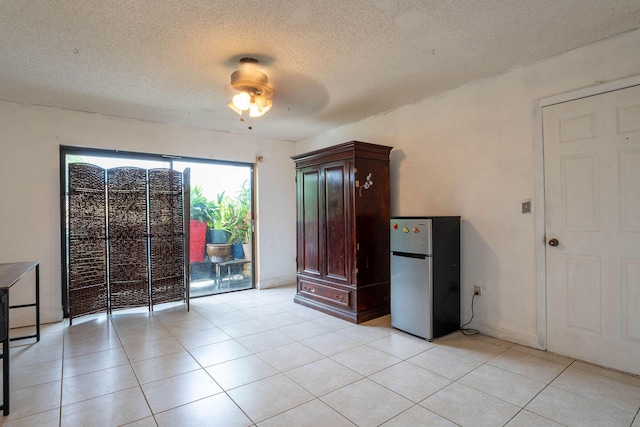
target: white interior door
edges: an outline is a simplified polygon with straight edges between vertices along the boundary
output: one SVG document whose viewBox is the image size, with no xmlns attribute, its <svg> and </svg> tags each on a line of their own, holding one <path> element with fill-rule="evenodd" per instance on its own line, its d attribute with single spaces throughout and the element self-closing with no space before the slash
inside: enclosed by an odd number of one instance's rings
<svg viewBox="0 0 640 427">
<path fill-rule="evenodd" d="M 544 143 L 547 293 L 547 350 L 640 375 L 640 85 L 629 88 L 576 100 L 543 108 Z"/>
</svg>

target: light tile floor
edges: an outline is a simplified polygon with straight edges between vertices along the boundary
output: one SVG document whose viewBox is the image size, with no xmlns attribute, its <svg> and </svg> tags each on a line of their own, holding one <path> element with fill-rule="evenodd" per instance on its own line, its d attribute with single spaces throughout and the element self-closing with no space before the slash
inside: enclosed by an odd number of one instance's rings
<svg viewBox="0 0 640 427">
<path fill-rule="evenodd" d="M 640 426 L 640 378 L 482 335 L 468 336 L 456 333 L 430 343 L 390 328 L 388 316 L 357 326 L 293 303 L 294 287 L 274 289 L 244 291 L 192 300 L 190 313 L 183 304 L 167 304 L 150 313 L 143 309 L 120 311 L 111 315 L 93 315 L 75 319 L 73 327 L 64 322 L 43 326 L 41 343 L 13 342 L 11 352 L 11 415 L 0 418 L 2 426 L 259 426 L 506 426 Z"/>
</svg>

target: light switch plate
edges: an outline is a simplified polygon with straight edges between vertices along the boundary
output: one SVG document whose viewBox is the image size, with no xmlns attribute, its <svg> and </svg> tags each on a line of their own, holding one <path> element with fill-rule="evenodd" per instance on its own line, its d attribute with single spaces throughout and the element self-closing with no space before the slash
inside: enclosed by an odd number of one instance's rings
<svg viewBox="0 0 640 427">
<path fill-rule="evenodd" d="M 531 201 L 529 200 L 527 200 L 522 202 L 522 212 L 523 214 L 532 212 L 531 211 Z"/>
</svg>

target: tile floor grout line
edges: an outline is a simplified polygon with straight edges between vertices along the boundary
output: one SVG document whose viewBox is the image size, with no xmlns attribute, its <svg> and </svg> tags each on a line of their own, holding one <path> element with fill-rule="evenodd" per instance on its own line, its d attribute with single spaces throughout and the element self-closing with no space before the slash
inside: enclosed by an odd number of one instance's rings
<svg viewBox="0 0 640 427">
<path fill-rule="evenodd" d="M 553 381 L 574 363 L 573 359 L 572 362 L 568 365 L 559 373 L 552 379 L 547 383 L 526 376 L 504 369 L 500 367 L 494 367 L 496 368 L 504 370 L 508 372 L 541 382 L 545 384 L 543 388 L 532 397 L 522 406 L 520 408 L 516 414 L 508 420 L 504 425 L 506 425 L 512 420 L 518 416 L 521 412 L 525 411 L 530 412 L 534 414 L 543 418 L 548 419 L 548 418 L 540 414 L 527 410 L 526 407 L 537 397 L 545 390 L 550 386 Z M 539 356 L 532 355 L 525 352 L 521 352 L 519 353 L 527 354 L 531 356 L 537 357 Z M 559 422 L 554 420 L 549 420 L 551 421 L 560 424 Z M 520 351 L 516 349 L 512 349 L 515 351 Z M 508 349 L 503 352 L 499 354 L 501 354 L 507 351 Z M 548 360 L 547 359 L 540 357 L 542 359 Z M 509 348 L 510 350 L 513 346 Z"/>
<path fill-rule="evenodd" d="M 575 359 L 572 359 L 571 363 L 570 363 L 559 373 L 552 379 L 537 393 L 522 407 L 523 411 L 529 405 L 541 394 L 551 386 L 553 382 L 575 362 Z M 532 413 L 543 418 L 550 419 L 543 415 L 533 411 L 527 409 L 527 411 Z M 555 420 L 549 420 L 551 421 L 560 424 L 560 422 Z M 585 396 L 580 396 L 583 397 Z"/>
<path fill-rule="evenodd" d="M 110 323 L 114 329 L 119 342 L 124 352 L 128 362 L 129 367 L 133 373 L 137 383 L 138 383 L 137 387 L 142 395 L 153 419 L 155 424 L 157 425 L 157 422 L 149 401 L 143 389 L 137 374 L 133 368 L 132 362 L 130 358 L 128 353 L 125 348 L 119 333 L 118 329 L 113 321 L 112 313 L 108 314 L 108 319 Z M 134 420 L 126 424 L 129 424 L 138 420 Z M 131 387 L 131 389 L 135 387 Z M 143 419 L 147 417 L 141 418 Z"/>
<path fill-rule="evenodd" d="M 498 397 L 489 394 L 483 391 L 476 388 L 459 382 L 459 381 L 465 377 L 483 366 L 489 366 L 514 374 L 519 375 L 517 373 L 488 364 L 489 361 L 499 356 L 508 350 L 510 348 L 506 348 L 506 349 L 494 356 L 488 359 L 483 362 L 478 366 L 474 368 L 465 374 L 454 380 L 453 379 L 451 384 L 456 383 L 464 386 L 469 387 L 490 397 L 492 397 L 514 406 L 519 406 Z M 480 334 L 474 334 L 469 336 L 476 336 Z M 530 377 L 522 376 L 528 378 Z"/>
<path fill-rule="evenodd" d="M 184 406 L 224 393 L 243 414 L 251 421 L 254 426 L 257 424 L 249 415 L 233 398 L 228 392 L 230 390 L 240 387 L 240 386 L 227 390 L 207 371 L 207 367 L 203 366 L 201 362 L 181 343 L 186 352 L 189 354 L 200 367 L 199 369 L 203 370 L 216 385 L 220 388 L 221 392 L 190 402 L 185 403 L 176 407 L 168 409 L 162 412 L 167 412 L 175 409 L 179 407 Z M 246 347 L 239 342 L 234 337 L 230 337 L 230 339 L 222 341 L 233 341 L 240 345 L 252 353 L 250 354 L 258 356 L 251 350 Z M 156 414 L 151 411 L 155 422 L 156 418 Z M 230 362 L 228 361 L 222 362 L 211 365 L 212 366 L 223 363 Z M 179 341 L 171 331 L 169 331 L 171 335 Z M 239 358 L 234 358 L 232 360 L 236 360 Z M 215 324 L 214 327 L 218 327 Z M 212 344 L 218 344 L 217 342 Z M 195 348 L 205 347 L 203 346 Z M 242 357 L 248 357 L 247 355 Z M 177 374 L 178 376 L 183 374 Z M 255 382 L 260 380 L 256 380 Z M 163 413 L 161 412 L 157 414 Z"/>
<path fill-rule="evenodd" d="M 247 350 L 251 351 L 251 355 L 255 356 L 262 360 L 270 366 L 272 366 L 277 373 L 264 378 L 269 378 L 273 377 L 277 375 L 282 375 L 290 380 L 314 397 L 310 401 L 302 403 L 298 405 L 273 415 L 259 422 L 263 422 L 267 420 L 275 417 L 285 413 L 291 410 L 306 404 L 314 400 L 319 400 L 319 398 L 312 393 L 303 386 L 299 384 L 294 380 L 287 375 L 286 376 L 286 371 L 282 371 L 273 365 L 263 358 L 257 353 L 252 350 L 247 348 Z M 223 390 L 227 395 L 242 412 L 252 421 L 254 426 L 257 426 L 258 422 L 252 419 L 228 393 L 228 390 Z M 242 337 L 235 338 L 231 338 L 239 344 L 242 345 L 237 339 Z M 259 332 L 255 334 L 246 335 L 248 336 L 260 334 L 264 332 Z M 246 383 L 249 384 L 254 383 L 262 379 Z M 278 327 L 274 329 L 269 329 L 268 331 L 279 329 Z M 237 388 L 241 387 L 247 384 L 243 384 L 242 386 L 234 387 Z M 294 342 L 300 342 L 295 340 L 294 340 Z M 270 302 L 269 305 L 273 305 Z M 341 413 L 340 415 L 344 417 Z"/>
<path fill-rule="evenodd" d="M 519 409 L 511 418 L 506 421 L 503 425 L 507 425 L 512 420 L 518 416 L 534 398 L 543 391 L 550 383 L 548 384 L 530 377 L 496 366 L 490 365 L 488 362 L 503 354 L 509 350 L 512 349 L 513 345 L 505 348 L 499 353 L 484 361 L 478 366 L 465 374 L 454 380 L 449 384 L 441 389 L 441 390 L 454 384 L 459 384 L 463 386 L 468 387 L 487 396 L 502 401 Z M 534 396 L 522 406 L 514 404 L 505 400 L 487 393 L 474 387 L 458 382 L 463 378 L 485 365 L 516 375 L 542 383 L 546 385 Z M 471 360 L 476 360 L 452 351 L 455 355 L 467 358 Z M 429 399 L 427 398 L 434 395 L 439 391 L 436 391 L 423 400 Z M 468 335 L 467 337 L 473 337 L 480 334 Z M 440 414 L 436 414 L 442 417 L 447 418 Z M 455 423 L 454 420 L 448 420 Z M 436 344 L 439 346 L 443 344 Z"/>
<path fill-rule="evenodd" d="M 212 395 L 200 398 L 190 402 L 186 402 L 174 408 L 170 408 L 157 414 L 154 414 L 151 408 L 149 400 L 142 390 L 143 385 L 140 383 L 140 378 L 133 368 L 134 363 L 130 358 L 129 352 L 126 351 L 122 340 L 122 335 L 124 332 L 126 334 L 129 329 L 128 321 L 121 322 L 117 320 L 116 316 L 107 316 L 108 325 L 106 329 L 98 329 L 103 326 L 98 322 L 95 325 L 87 324 L 87 327 L 79 329 L 80 337 L 83 337 L 86 332 L 87 341 L 99 341 L 85 347 L 91 350 L 87 353 L 73 357 L 85 356 L 85 355 L 96 355 L 100 352 L 121 349 L 127 361 L 123 365 L 128 365 L 133 372 L 137 382 L 137 385 L 130 388 L 133 389 L 136 387 L 142 394 L 147 407 L 152 416 L 148 419 L 157 425 L 158 423 L 156 416 L 159 414 L 171 411 L 214 396 L 220 396 L 223 393 L 230 402 L 233 402 L 234 407 L 247 418 L 247 422 L 252 422 L 255 427 L 258 423 L 252 419 L 244 409 L 236 401 L 232 399 L 230 393 L 233 390 L 281 374 L 290 381 L 295 384 L 310 395 L 308 402 L 300 403 L 290 407 L 288 409 L 279 409 L 277 414 L 273 414 L 261 421 L 262 422 L 274 419 L 273 423 L 278 417 L 282 417 L 285 414 L 306 404 L 317 401 L 320 404 L 327 406 L 334 413 L 338 414 L 340 418 L 353 425 L 354 422 L 347 418 L 345 414 L 350 412 L 343 412 L 338 409 L 341 406 L 337 406 L 336 409 L 324 402 L 322 398 L 327 395 L 341 389 L 348 387 L 356 382 L 363 380 L 365 378 L 378 386 L 401 397 L 410 403 L 410 406 L 397 414 L 391 416 L 378 424 L 384 423 L 396 417 L 398 417 L 413 408 L 419 408 L 441 417 L 455 424 L 455 422 L 449 418 L 453 415 L 453 418 L 458 420 L 464 419 L 464 412 L 449 412 L 448 410 L 445 415 L 440 415 L 420 405 L 420 402 L 415 402 L 399 391 L 395 391 L 384 385 L 375 381 L 372 378 L 375 375 L 385 370 L 406 362 L 409 364 L 428 371 L 430 374 L 443 376 L 408 360 L 421 354 L 423 354 L 439 347 L 452 351 L 452 354 L 474 361 L 480 364 L 454 380 L 451 380 L 445 377 L 450 383 L 440 389 L 433 392 L 426 398 L 421 401 L 437 394 L 445 388 L 453 384 L 459 384 L 468 387 L 476 392 L 507 403 L 510 403 L 485 391 L 478 390 L 461 382 L 465 377 L 484 366 L 489 366 L 521 377 L 534 380 L 544 384 L 541 390 L 540 390 L 523 405 L 510 404 L 518 408 L 518 411 L 510 418 L 503 422 L 508 423 L 511 422 L 527 411 L 528 417 L 538 417 L 560 423 L 560 421 L 551 420 L 550 418 L 538 414 L 527 409 L 528 405 L 541 395 L 541 394 L 551 389 L 548 387 L 553 385 L 556 389 L 561 390 L 585 400 L 586 401 L 598 402 L 598 400 L 565 389 L 553 384 L 561 375 L 571 368 L 573 374 L 574 368 L 581 372 L 577 366 L 577 360 L 573 359 L 548 381 L 541 381 L 511 370 L 498 366 L 491 365 L 490 362 L 512 348 L 516 352 L 536 358 L 537 361 L 538 356 L 533 353 L 523 351 L 519 348 L 514 348 L 515 344 L 505 348 L 503 346 L 491 342 L 481 340 L 477 342 L 481 345 L 475 349 L 475 356 L 483 356 L 482 360 L 471 358 L 464 353 L 474 350 L 473 348 L 467 348 L 465 344 L 461 347 L 456 344 L 458 342 L 454 336 L 453 341 L 450 342 L 455 345 L 446 346 L 446 342 L 436 343 L 431 347 L 418 352 L 418 353 L 407 357 L 404 356 L 408 352 L 410 346 L 404 347 L 400 354 L 403 354 L 400 358 L 391 352 L 388 353 L 372 345 L 374 343 L 385 338 L 393 336 L 394 332 L 392 331 L 386 335 L 371 340 L 370 337 L 376 335 L 373 333 L 366 332 L 361 337 L 363 340 L 358 340 L 357 346 L 344 350 L 336 354 L 350 351 L 361 348 L 371 348 L 400 360 L 366 375 L 363 375 L 332 358 L 335 354 L 326 355 L 309 346 L 313 343 L 310 341 L 307 344 L 304 341 L 318 336 L 336 334 L 337 336 L 344 336 L 344 337 L 355 336 L 357 329 L 344 333 L 347 329 L 355 326 L 356 327 L 360 325 L 340 325 L 339 328 L 335 329 L 336 324 L 330 321 L 327 324 L 331 326 L 327 328 L 327 331 L 323 333 L 303 338 L 291 338 L 290 336 L 282 334 L 291 341 L 291 343 L 299 343 L 304 347 L 319 354 L 321 358 L 292 368 L 280 369 L 270 363 L 257 354 L 259 353 L 247 347 L 239 340 L 250 335 L 260 336 L 266 332 L 278 332 L 289 326 L 293 325 L 283 324 L 281 326 L 280 321 L 286 321 L 286 312 L 294 315 L 300 314 L 301 322 L 314 322 L 319 325 L 327 318 L 325 316 L 309 317 L 303 317 L 302 310 L 299 313 L 294 313 L 296 310 L 290 308 L 286 309 L 292 305 L 285 304 L 285 299 L 273 294 L 264 293 L 262 294 L 253 294 L 244 299 L 234 299 L 226 302 L 221 301 L 215 304 L 211 304 L 211 306 L 238 302 L 236 305 L 241 308 L 233 308 L 233 312 L 245 312 L 252 310 L 250 308 L 242 308 L 244 306 L 254 304 L 251 300 L 260 301 L 261 305 L 256 305 L 252 307 L 275 307 L 282 310 L 277 312 L 269 312 L 268 314 L 250 316 L 249 321 L 268 322 L 272 320 L 267 330 L 237 337 L 229 336 L 228 339 L 222 342 L 233 340 L 234 344 L 246 349 L 249 354 L 240 357 L 233 357 L 227 361 L 215 363 L 209 367 L 241 359 L 242 357 L 258 356 L 258 358 L 275 370 L 275 373 L 264 378 L 253 380 L 226 390 L 218 382 L 202 363 L 195 358 L 189 349 L 186 348 L 181 339 L 177 338 L 187 334 L 201 330 L 192 324 L 197 329 L 191 329 L 191 326 L 188 326 L 193 319 L 198 319 L 199 316 L 212 325 L 212 328 L 216 328 L 223 332 L 219 327 L 205 316 L 209 305 L 204 305 L 202 307 L 194 308 L 195 317 L 188 315 L 183 318 L 180 315 L 172 315 L 171 312 L 167 312 L 167 316 L 160 313 L 153 313 L 153 320 L 158 322 L 161 327 L 167 331 L 168 335 L 178 342 L 181 350 L 194 360 L 198 368 L 193 370 L 203 370 L 208 376 L 220 389 L 221 391 Z M 360 377 L 346 385 L 343 385 L 321 395 L 316 395 L 303 385 L 306 382 L 299 383 L 290 375 L 293 370 L 304 367 L 323 360 L 329 360 L 358 375 Z M 72 340 L 67 340 L 67 327 L 64 326 L 59 338 L 62 343 L 61 357 L 61 365 L 60 401 L 57 409 L 57 424 L 60 426 L 63 422 L 63 409 L 62 407 L 64 382 L 65 382 L 64 373 L 65 371 L 65 360 L 69 360 L 65 357 L 74 347 L 65 343 Z M 112 347 L 102 350 L 93 350 L 93 344 L 99 344 L 100 342 L 108 343 L 108 340 L 115 338 L 109 332 L 105 335 L 103 332 L 114 331 L 119 347 Z M 487 349 L 483 344 L 485 341 L 487 344 L 494 344 L 502 350 L 498 353 L 485 360 Z M 584 371 L 597 377 L 610 378 L 612 381 L 634 385 L 636 385 L 622 379 L 618 379 L 599 372 Z M 169 329 L 168 326 L 172 325 L 172 319 L 177 319 L 180 324 L 184 320 L 184 327 Z M 632 413 L 631 425 L 640 417 L 640 408 L 636 410 L 635 415 Z M 166 355 L 157 355 L 150 358 L 143 358 L 141 361 L 157 359 Z M 102 339 L 92 338 L 91 332 L 98 332 Z M 620 412 L 625 412 L 624 410 L 606 403 L 607 406 Z M 383 324 L 363 325 L 387 329 Z M 82 343 L 85 338 L 80 338 L 78 342 L 80 343 L 79 348 L 85 348 Z M 131 423 L 142 420 L 127 420 L 126 423 Z M 263 301 L 260 298 L 263 294 L 268 301 Z M 28 417 L 43 413 L 42 411 L 35 414 L 29 414 Z M 140 342 L 153 342 L 155 339 L 149 341 L 145 340 Z M 28 362 L 33 358 L 22 359 Z M 554 362 L 554 359 L 541 358 Z M 457 410 L 464 410 L 464 405 Z M 458 349 L 465 350 L 460 352 L 455 351 Z M 549 370 L 553 373 L 557 368 Z M 172 375 L 168 379 L 181 374 Z M 402 419 L 408 419 L 409 414 Z M 280 316 L 269 319 L 271 316 Z M 96 345 L 95 348 L 101 347 L 100 345 Z M 273 349 L 283 346 L 275 346 Z M 249 301 L 245 303 L 239 301 Z M 116 322 L 120 327 L 116 327 Z M 68 367 L 73 368 L 71 364 Z M 357 421 L 359 418 L 353 418 Z M 309 387 L 312 383 L 308 383 Z M 108 394 L 113 394 L 116 391 Z M 376 366 L 376 364 L 370 366 Z"/>
<path fill-rule="evenodd" d="M 277 372 L 276 374 L 267 377 L 265 378 L 270 378 L 277 375 L 283 375 L 312 396 L 312 399 L 306 402 L 300 404 L 288 409 L 273 415 L 266 419 L 259 421 L 263 422 L 267 420 L 278 416 L 298 407 L 302 406 L 311 402 L 317 400 L 328 407 L 334 412 L 355 426 L 356 425 L 343 414 L 339 412 L 335 409 L 324 402 L 321 398 L 322 396 L 316 396 L 313 392 L 297 382 L 286 373 L 288 372 L 309 365 L 317 361 L 306 363 L 300 366 L 295 367 L 287 370 L 281 370 L 277 367 L 273 365 L 267 360 L 265 359 L 257 353 L 251 350 L 252 354 L 258 357 L 266 363 L 273 367 Z M 331 356 L 326 356 L 302 342 L 303 341 L 313 337 L 305 337 L 305 338 L 296 340 L 295 338 L 293 343 L 298 343 L 311 350 L 319 354 L 325 359 L 330 359 L 334 362 L 337 363 L 347 369 L 362 377 L 354 381 L 349 383 L 329 392 L 324 394 L 323 396 L 335 391 L 343 388 L 356 382 L 366 378 L 368 379 L 368 377 L 361 374 L 348 367 L 341 364 L 338 361 L 331 359 Z M 271 328 L 267 331 L 274 331 L 281 328 Z M 330 331 L 325 334 L 333 333 L 338 331 Z M 366 345 L 366 343 L 364 344 L 360 343 L 359 347 Z M 250 384 L 261 380 L 257 380 L 246 384 Z M 263 332 L 257 332 L 259 333 L 249 335 L 256 335 Z M 237 338 L 232 338 L 236 341 L 237 341 Z M 253 421 L 255 420 L 248 417 Z M 311 321 L 310 319 L 305 321 Z M 289 326 L 286 325 L 282 327 Z M 225 393 L 227 392 L 225 389 Z M 231 396 L 229 396 L 232 400 Z M 234 402 L 238 406 L 236 402 Z"/>
<path fill-rule="evenodd" d="M 634 414 L 626 410 L 609 404 L 592 398 L 566 389 L 553 384 L 554 381 L 571 366 L 575 363 L 580 361 L 572 358 L 572 362 L 547 385 L 543 391 L 552 386 L 555 388 L 587 400 L 594 402 L 599 403 L 615 410 L 623 411 L 629 414 Z M 608 377 L 598 374 L 593 374 L 597 376 L 608 378 Z M 640 406 L 634 417 L 635 418 L 640 411 Z M 624 382 L 623 380 L 619 382 Z"/>
<path fill-rule="evenodd" d="M 373 349 L 379 350 L 375 348 L 368 345 L 372 342 L 378 341 L 376 340 L 364 343 L 360 342 L 358 346 L 352 348 L 335 354 L 330 356 L 323 355 L 325 359 L 330 359 L 334 362 L 339 364 L 345 368 L 350 370 L 356 374 L 362 377 L 354 381 L 347 384 L 341 386 L 336 389 L 326 393 L 321 396 L 314 395 L 315 399 L 317 399 L 323 402 L 321 398 L 322 397 L 341 389 L 345 388 L 359 381 L 366 379 L 383 388 L 397 395 L 402 398 L 411 402 L 411 406 L 397 414 L 394 415 L 384 421 L 379 425 L 381 425 L 407 411 L 415 406 L 420 406 L 428 411 L 434 413 L 428 409 L 421 406 L 419 402 L 415 402 L 408 398 L 382 384 L 381 384 L 369 377 L 404 362 L 411 363 L 404 359 L 400 358 L 392 354 L 380 350 L 384 353 L 397 358 L 401 361 L 392 364 L 370 374 L 364 375 L 354 370 L 347 366 L 332 358 L 332 356 L 350 351 L 356 348 L 367 346 Z M 438 343 L 433 347 L 431 347 L 415 355 L 409 357 L 409 358 L 413 357 L 430 350 L 438 346 Z M 296 381 L 285 373 L 300 367 L 296 367 L 284 372 L 281 372 L 295 382 Z M 431 394 L 432 395 L 445 388 L 451 384 L 456 381 L 452 381 L 451 383 L 444 387 L 438 390 Z M 311 391 L 306 389 L 303 385 L 296 383 L 300 386 L 307 391 L 313 395 Z M 327 333 L 327 334 L 335 332 L 339 334 L 339 330 L 335 330 Z M 439 414 L 435 414 L 442 417 L 449 421 L 454 422 Z M 336 412 L 338 411 L 330 406 L 329 407 Z M 417 368 L 424 369 L 422 367 L 415 365 Z M 432 374 L 440 376 L 437 372 Z M 380 339 L 386 338 L 388 336 L 381 337 Z M 347 418 L 348 422 L 353 422 L 352 421 Z M 300 341 L 297 341 L 304 345 L 306 345 Z M 338 412 L 341 415 L 346 418 L 344 415 Z M 426 371 L 431 372 L 431 371 L 425 369 Z M 310 364 L 315 362 L 311 362 Z M 301 367 L 306 365 L 302 365 Z"/>
<path fill-rule="evenodd" d="M 319 398 L 285 374 L 287 373 L 282 371 L 273 365 L 263 358 L 257 353 L 243 345 L 247 350 L 251 352 L 251 355 L 255 356 L 262 360 L 278 372 L 274 374 L 264 378 L 269 378 L 273 377 L 277 375 L 282 375 L 284 376 L 309 393 L 314 398 L 308 402 L 303 403 L 273 415 L 259 422 L 262 422 L 280 415 L 290 410 L 308 403 L 313 400 Z M 251 418 L 239 405 L 233 398 L 233 397 L 229 395 L 228 390 L 223 389 L 224 392 L 245 415 L 249 419 L 253 422 L 253 425 L 257 426 L 258 422 Z M 254 383 L 261 380 L 256 380 L 231 389 L 230 390 L 241 387 L 248 384 Z M 237 339 L 242 337 L 232 337 L 233 340 L 242 345 Z M 259 332 L 255 334 L 250 334 L 246 336 L 261 334 L 263 332 Z M 269 331 L 274 330 L 279 328 L 266 330 Z"/>
</svg>

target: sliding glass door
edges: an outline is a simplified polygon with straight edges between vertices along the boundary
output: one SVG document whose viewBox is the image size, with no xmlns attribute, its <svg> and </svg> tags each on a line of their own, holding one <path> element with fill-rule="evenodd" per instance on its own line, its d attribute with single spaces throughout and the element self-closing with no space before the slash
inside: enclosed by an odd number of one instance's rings
<svg viewBox="0 0 640 427">
<path fill-rule="evenodd" d="M 63 303 L 66 314 L 68 305 L 66 287 L 69 268 L 67 239 L 69 206 L 67 198 L 68 167 L 69 163 L 89 163 L 108 169 L 117 167 L 130 166 L 146 169 L 165 168 L 183 172 L 186 168 L 190 168 L 190 203 L 191 207 L 190 242 L 190 276 L 187 280 L 191 297 L 202 296 L 250 288 L 254 287 L 253 245 L 254 177 L 252 164 L 173 157 L 139 153 L 126 153 L 104 150 L 85 149 L 72 147 L 61 147 L 60 165 L 61 169 L 61 222 L 63 261 Z"/>
<path fill-rule="evenodd" d="M 253 288 L 253 191 L 253 165 L 215 163 L 191 160 L 175 160 L 172 166 L 177 170 L 190 169 L 191 192 L 190 245 L 190 294 L 195 297 L 237 290 Z"/>
</svg>

